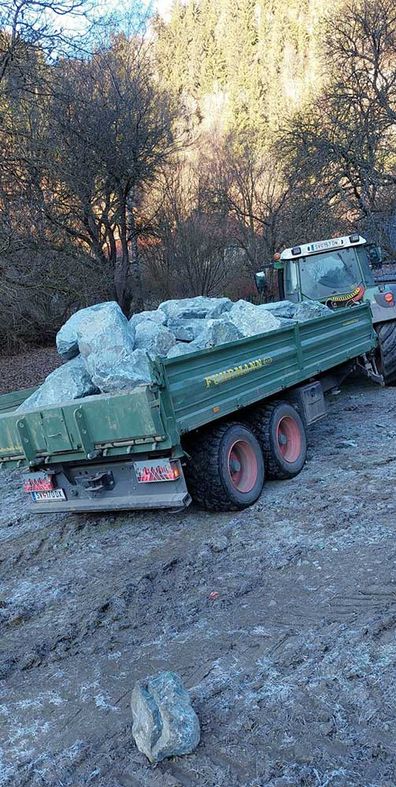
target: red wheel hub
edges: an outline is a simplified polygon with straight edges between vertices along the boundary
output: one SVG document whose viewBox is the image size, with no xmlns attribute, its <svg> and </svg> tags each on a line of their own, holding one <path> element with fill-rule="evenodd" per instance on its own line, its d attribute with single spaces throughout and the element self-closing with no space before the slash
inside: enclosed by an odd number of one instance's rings
<svg viewBox="0 0 396 787">
<path fill-rule="evenodd" d="M 296 462 L 300 455 L 302 447 L 302 442 L 300 430 L 298 423 L 290 416 L 283 416 L 277 424 L 276 434 L 279 450 L 283 458 L 287 462 L 292 463 Z"/>
<path fill-rule="evenodd" d="M 233 486 L 239 491 L 243 493 L 247 493 L 251 491 L 257 481 L 258 473 L 258 469 L 257 458 L 251 445 L 246 440 L 237 440 L 231 445 L 228 455 L 228 465 L 229 473 Z"/>
</svg>

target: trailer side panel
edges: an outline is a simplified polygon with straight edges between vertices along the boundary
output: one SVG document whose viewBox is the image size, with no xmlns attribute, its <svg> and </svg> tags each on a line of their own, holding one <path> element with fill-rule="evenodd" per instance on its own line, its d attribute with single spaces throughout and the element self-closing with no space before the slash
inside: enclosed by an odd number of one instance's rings
<svg viewBox="0 0 396 787">
<path fill-rule="evenodd" d="M 347 311 L 343 310 L 312 320 L 242 340 L 205 351 L 165 361 L 166 388 L 171 399 L 177 424 L 181 433 L 185 433 L 295 385 L 371 350 L 375 345 L 375 335 L 373 330 L 369 307 L 365 305 Z"/>
</svg>

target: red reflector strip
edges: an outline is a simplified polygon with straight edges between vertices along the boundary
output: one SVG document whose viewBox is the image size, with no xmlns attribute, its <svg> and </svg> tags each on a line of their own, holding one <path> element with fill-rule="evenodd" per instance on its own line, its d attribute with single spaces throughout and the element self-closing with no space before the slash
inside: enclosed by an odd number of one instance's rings
<svg viewBox="0 0 396 787">
<path fill-rule="evenodd" d="M 137 480 L 140 483 L 148 483 L 164 481 L 170 481 L 177 480 L 180 476 L 180 471 L 178 465 L 168 462 L 161 464 L 154 464 L 152 463 L 145 465 L 143 463 L 135 464 L 135 468 Z"/>
<path fill-rule="evenodd" d="M 51 491 L 55 488 L 51 478 L 44 478 L 42 479 L 30 479 L 24 482 L 23 486 L 23 490 L 28 493 L 35 491 Z"/>
</svg>

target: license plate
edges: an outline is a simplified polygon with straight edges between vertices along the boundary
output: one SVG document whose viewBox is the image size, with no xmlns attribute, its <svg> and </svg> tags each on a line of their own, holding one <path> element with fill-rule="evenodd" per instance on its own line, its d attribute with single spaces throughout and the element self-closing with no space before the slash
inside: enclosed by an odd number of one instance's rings
<svg viewBox="0 0 396 787">
<path fill-rule="evenodd" d="M 327 240 L 318 242 L 311 244 L 312 251 L 317 251 L 331 248 L 335 248 L 343 245 L 342 240 L 338 239 Z"/>
<path fill-rule="evenodd" d="M 48 491 L 35 491 L 31 492 L 33 501 L 37 502 L 59 500 L 65 500 L 66 496 L 64 490 L 60 489 Z"/>
</svg>

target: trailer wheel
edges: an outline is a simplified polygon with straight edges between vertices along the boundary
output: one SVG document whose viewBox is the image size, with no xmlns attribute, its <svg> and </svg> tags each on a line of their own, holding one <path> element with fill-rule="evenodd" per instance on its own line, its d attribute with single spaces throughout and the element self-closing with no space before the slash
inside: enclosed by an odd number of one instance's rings
<svg viewBox="0 0 396 787">
<path fill-rule="evenodd" d="M 396 383 L 396 320 L 377 324 L 376 329 L 379 341 L 379 364 L 381 373 L 383 374 L 384 380 L 387 385 Z"/>
<path fill-rule="evenodd" d="M 276 479 L 286 479 L 294 477 L 300 472 L 306 461 L 307 443 L 305 428 L 301 418 L 295 408 L 286 402 L 276 401 L 268 405 L 254 410 L 250 418 L 249 422 L 261 446 L 264 455 L 266 472 L 269 478 Z"/>
<path fill-rule="evenodd" d="M 249 427 L 241 423 L 223 423 L 201 431 L 195 436 L 190 436 L 186 444 L 186 450 L 190 456 L 185 473 L 188 488 L 193 499 L 202 507 L 212 511 L 222 511 L 243 509 L 254 503 L 261 493 L 264 481 L 264 458 L 258 441 Z"/>
</svg>

